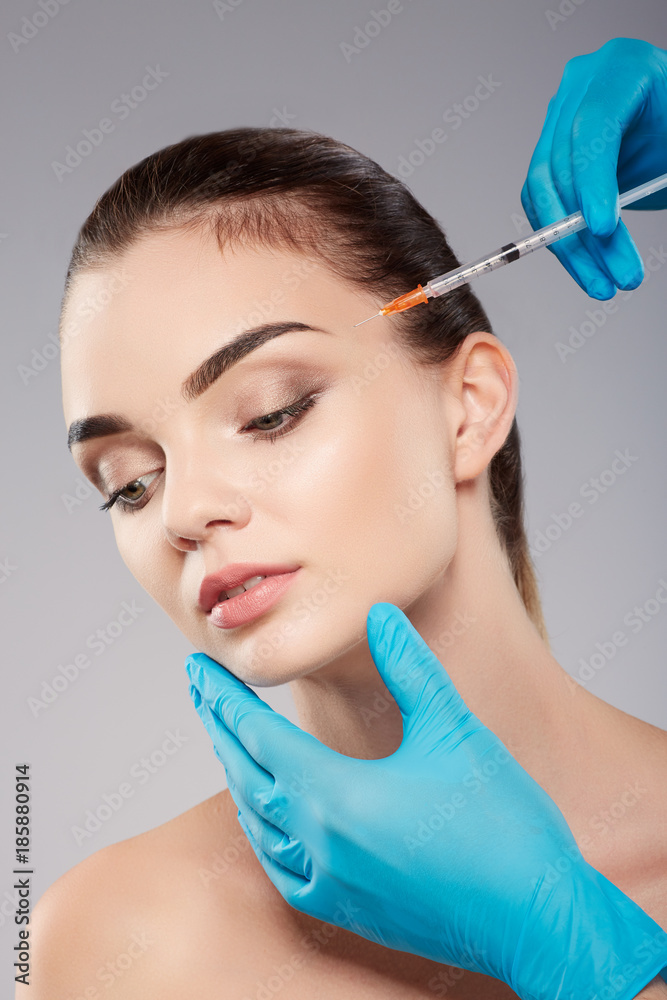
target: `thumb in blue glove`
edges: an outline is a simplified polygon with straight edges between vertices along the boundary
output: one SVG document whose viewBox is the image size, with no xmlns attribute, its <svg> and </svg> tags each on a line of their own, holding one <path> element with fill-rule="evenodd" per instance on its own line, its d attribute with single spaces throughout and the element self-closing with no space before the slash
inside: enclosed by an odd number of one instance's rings
<svg viewBox="0 0 667 1000">
<path fill-rule="evenodd" d="M 554 802 L 509 753 L 503 743 L 468 709 L 440 663 L 404 615 L 394 604 L 376 603 L 367 616 L 368 641 L 373 660 L 402 714 L 404 734 L 400 747 L 387 759 L 361 760 L 336 753 L 274 711 L 247 686 L 202 653 L 188 660 L 192 696 L 225 769 L 242 826 L 269 878 L 291 906 L 316 918 L 346 926 L 370 941 L 501 979 L 526 1000 L 593 997 L 603 983 L 616 982 L 615 1000 L 630 1000 L 667 964 L 667 935 L 644 911 L 585 861 L 563 816 Z"/>
</svg>

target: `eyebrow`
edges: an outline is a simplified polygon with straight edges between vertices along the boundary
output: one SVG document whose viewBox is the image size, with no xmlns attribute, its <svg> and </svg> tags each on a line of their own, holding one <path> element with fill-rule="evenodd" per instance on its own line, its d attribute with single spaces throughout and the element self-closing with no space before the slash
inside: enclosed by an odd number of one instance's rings
<svg viewBox="0 0 667 1000">
<path fill-rule="evenodd" d="M 268 323 L 243 331 L 227 344 L 218 349 L 200 364 L 181 384 L 181 396 L 187 401 L 193 400 L 202 394 L 223 374 L 249 354 L 270 340 L 289 332 L 308 331 L 328 333 L 332 331 L 320 329 L 298 321 L 285 321 L 276 323 Z M 73 421 L 68 430 L 67 446 L 70 451 L 73 445 L 93 438 L 135 430 L 131 422 L 121 415 L 109 413 L 87 417 Z"/>
</svg>

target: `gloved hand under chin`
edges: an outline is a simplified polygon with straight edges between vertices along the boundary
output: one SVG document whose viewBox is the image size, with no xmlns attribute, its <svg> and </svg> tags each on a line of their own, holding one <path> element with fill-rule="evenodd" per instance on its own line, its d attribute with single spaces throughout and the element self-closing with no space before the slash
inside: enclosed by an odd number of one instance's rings
<svg viewBox="0 0 667 1000">
<path fill-rule="evenodd" d="M 367 615 L 368 642 L 374 662 L 403 716 L 404 738 L 398 750 L 384 759 L 361 760 L 336 753 L 271 709 L 250 688 L 202 652 L 192 655 L 187 663 L 193 700 L 225 769 L 241 823 L 270 880 L 292 907 L 383 945 L 498 978 L 527 1000 L 589 1000 L 607 984 L 615 983 L 614 1000 L 633 998 L 667 963 L 667 935 L 641 908 L 585 861 L 558 806 L 509 753 L 501 741 L 467 708 L 443 667 L 402 612 L 392 604 L 376 602 Z"/>
<path fill-rule="evenodd" d="M 585 291 L 594 298 L 609 299 L 617 289 L 635 289 L 645 276 L 641 256 L 623 221 L 619 221 L 618 195 L 667 171 L 667 51 L 640 39 L 614 38 L 594 52 L 574 57 L 566 64 L 559 88 L 549 103 L 542 131 L 530 161 L 527 177 L 521 192 L 522 205 L 534 230 L 581 209 L 588 227 L 547 247 Z M 667 189 L 661 190 L 624 209 L 663 209 L 667 207 Z"/>
</svg>

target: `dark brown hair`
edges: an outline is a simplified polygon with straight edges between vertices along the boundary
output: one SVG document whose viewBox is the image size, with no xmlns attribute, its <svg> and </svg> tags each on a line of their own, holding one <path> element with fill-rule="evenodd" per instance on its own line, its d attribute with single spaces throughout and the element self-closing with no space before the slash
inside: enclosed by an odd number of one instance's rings
<svg viewBox="0 0 667 1000">
<path fill-rule="evenodd" d="M 212 226 L 221 249 L 235 243 L 289 248 L 307 257 L 316 256 L 339 278 L 388 300 L 416 286 L 420 281 L 460 266 L 437 222 L 402 183 L 356 149 L 316 132 L 286 128 L 242 127 L 187 138 L 153 153 L 127 170 L 99 199 L 78 233 L 67 272 L 63 300 L 64 311 L 74 277 L 83 269 L 102 268 L 120 257 L 135 241 L 158 230 Z M 490 502 L 496 530 L 527 612 L 548 647 L 549 641 L 524 528 L 523 487 L 520 438 L 516 417 L 504 443 L 489 465 Z M 492 331 L 487 314 L 467 284 L 447 294 L 395 317 L 405 352 L 421 365 L 442 365 L 453 358 L 467 335 L 478 330 Z"/>
</svg>

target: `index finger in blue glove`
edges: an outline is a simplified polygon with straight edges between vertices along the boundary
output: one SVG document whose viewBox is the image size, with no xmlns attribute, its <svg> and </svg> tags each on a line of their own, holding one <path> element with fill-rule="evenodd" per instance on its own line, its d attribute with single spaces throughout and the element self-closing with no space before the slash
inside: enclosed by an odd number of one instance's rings
<svg viewBox="0 0 667 1000">
<path fill-rule="evenodd" d="M 233 674 L 204 653 L 196 653 L 189 657 L 186 666 L 191 679 L 219 723 L 211 735 L 214 740 L 217 732 L 219 745 L 224 741 L 228 768 L 245 799 L 266 819 L 275 823 L 279 817 L 282 826 L 285 804 L 293 796 L 295 787 L 307 785 L 307 774 L 305 780 L 303 761 L 307 759 L 311 768 L 319 767 L 333 752 L 313 736 L 305 732 L 274 710 Z M 234 743 L 225 740 L 221 729 L 223 725 L 235 739 Z"/>
<path fill-rule="evenodd" d="M 267 804 L 272 801 L 276 792 L 274 776 L 269 773 L 256 762 L 233 733 L 224 726 L 196 685 L 191 683 L 190 690 L 197 711 L 212 741 L 215 753 L 225 768 L 228 785 L 236 784 L 246 800 L 254 805 Z"/>
<path fill-rule="evenodd" d="M 532 227 L 537 230 L 563 218 L 577 210 L 578 206 L 563 191 L 563 170 L 553 171 L 554 134 L 564 100 L 562 94 L 556 94 L 551 100 L 542 130 L 529 164 L 528 173 L 521 192 L 521 202 Z M 561 263 L 583 290 L 596 297 L 595 280 L 602 281 L 599 291 L 607 298 L 614 294 L 614 287 L 605 268 L 594 267 L 591 254 L 585 245 L 581 231 L 551 244 L 547 248 Z M 558 146 L 563 157 L 571 156 L 571 143 L 569 134 L 565 143 L 561 140 Z"/>
<path fill-rule="evenodd" d="M 200 697 L 197 710 L 213 743 L 216 755 L 224 764 L 230 793 L 239 810 L 254 835 L 253 849 L 257 844 L 282 866 L 303 879 L 308 879 L 308 864 L 293 833 L 295 818 L 290 808 L 295 797 L 308 789 L 314 777 L 302 768 L 299 785 L 292 780 L 288 785 L 279 775 L 276 779 L 255 761 L 232 732 L 230 732 L 205 699 Z"/>
<path fill-rule="evenodd" d="M 576 92 L 555 95 L 533 155 L 521 195 L 522 204 L 535 230 L 583 209 L 573 185 L 573 163 L 588 162 L 582 154 L 580 144 L 573 137 L 572 119 L 580 105 L 580 93 Z M 562 264 L 579 285 L 593 298 L 610 298 L 615 292 L 615 287 L 635 287 L 641 280 L 643 273 L 641 258 L 622 220 L 606 238 L 600 237 L 585 229 L 549 245 L 548 249 Z"/>
<path fill-rule="evenodd" d="M 583 236 L 585 244 L 598 264 L 603 263 L 612 281 L 621 289 L 636 288 L 644 278 L 643 262 L 636 245 L 620 216 L 619 193 L 619 153 L 623 137 L 642 110 L 644 98 L 642 88 L 637 86 L 637 69 L 620 62 L 613 73 L 595 75 L 588 85 L 584 98 L 577 102 L 573 112 L 560 117 L 554 136 L 554 155 L 563 140 L 562 132 L 567 131 L 571 135 L 572 155 L 567 185 L 572 192 L 571 211 L 581 210 L 588 227 Z M 623 191 L 651 177 L 647 173 L 642 173 L 624 185 Z"/>
<path fill-rule="evenodd" d="M 600 293 L 590 284 L 608 279 L 611 284 L 604 297 L 612 297 L 615 285 L 623 289 L 637 286 L 643 278 L 643 266 L 640 254 L 627 228 L 620 218 L 617 172 L 619 149 L 623 131 L 628 123 L 619 121 L 619 111 L 613 96 L 606 105 L 602 99 L 605 92 L 609 93 L 609 81 L 601 74 L 583 82 L 584 96 L 576 89 L 565 96 L 554 125 L 551 149 L 551 172 L 567 215 L 581 210 L 588 227 L 576 234 L 586 259 L 586 269 L 579 268 L 596 298 Z M 565 240 L 553 245 L 554 251 L 564 249 Z M 605 187 L 597 181 L 604 175 L 607 182 Z M 595 267 L 601 277 L 591 279 L 589 272 L 595 275 Z"/>
</svg>

